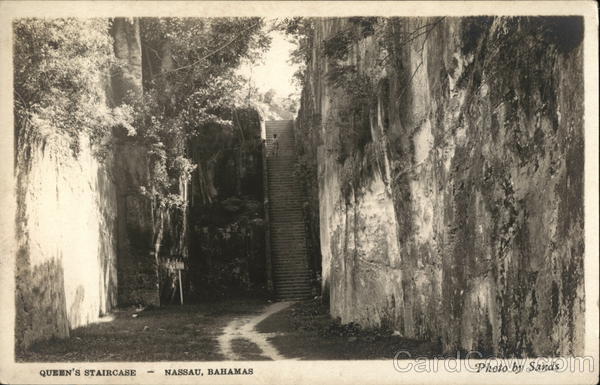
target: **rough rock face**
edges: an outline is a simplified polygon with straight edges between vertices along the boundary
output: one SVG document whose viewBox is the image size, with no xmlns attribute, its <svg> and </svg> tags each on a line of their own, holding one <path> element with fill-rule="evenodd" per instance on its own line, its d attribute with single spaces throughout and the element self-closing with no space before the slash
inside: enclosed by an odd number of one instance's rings
<svg viewBox="0 0 600 385">
<path fill-rule="evenodd" d="M 190 294 L 198 299 L 209 299 L 217 297 L 237 295 L 264 290 L 266 282 L 265 273 L 265 228 L 263 210 L 261 126 L 258 112 L 252 109 L 238 109 L 231 114 L 234 128 L 230 133 L 219 126 L 208 125 L 202 129 L 203 135 L 192 139 L 190 146 L 193 159 L 198 166 L 192 176 L 190 218 L 190 248 L 189 267 Z"/>
<path fill-rule="evenodd" d="M 115 178 L 117 189 L 117 219 L 119 291 L 118 298 L 119 305 L 146 304 L 158 305 L 160 301 L 159 294 L 159 280 L 157 251 L 155 245 L 155 221 L 152 214 L 152 203 L 140 194 L 140 186 L 146 186 L 149 176 L 147 148 L 134 138 L 128 136 L 124 129 L 120 128 L 114 131 Z M 139 101 L 143 92 L 142 81 L 142 61 L 139 19 L 114 18 L 111 33 L 114 39 L 114 52 L 118 65 L 111 77 L 110 100 L 116 107 L 124 103 L 136 105 Z"/>
<path fill-rule="evenodd" d="M 39 338 L 67 337 L 70 329 L 93 322 L 116 305 L 116 285 L 115 188 L 105 165 L 99 164 L 93 156 L 85 137 L 81 138 L 81 151 L 76 158 L 67 150 L 69 145 L 58 138 L 38 138 L 28 138 L 26 147 L 21 149 L 17 160 L 18 206 L 17 218 L 18 250 L 16 265 L 16 347 L 26 346 Z"/>
<path fill-rule="evenodd" d="M 332 316 L 340 316 L 343 322 L 390 326 L 405 336 L 437 340 L 449 351 L 461 349 L 516 356 L 574 354 L 583 352 L 584 295 L 583 290 L 583 111 L 582 42 L 583 20 L 579 18 L 405 18 L 397 19 L 317 19 L 314 23 L 310 57 L 297 127 L 305 153 L 317 152 L 312 170 L 318 187 L 323 287 L 330 292 Z"/>
</svg>

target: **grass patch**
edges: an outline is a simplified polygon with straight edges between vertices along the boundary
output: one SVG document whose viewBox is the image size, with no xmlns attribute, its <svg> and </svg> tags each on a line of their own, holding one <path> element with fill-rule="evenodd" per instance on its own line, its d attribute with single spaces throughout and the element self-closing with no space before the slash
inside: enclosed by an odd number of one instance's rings
<svg viewBox="0 0 600 385">
<path fill-rule="evenodd" d="M 343 360 L 392 359 L 398 351 L 403 350 L 410 352 L 412 356 L 432 357 L 441 355 L 440 344 L 427 341 L 419 341 L 392 335 L 392 331 L 384 328 L 374 328 L 366 329 L 355 323 L 343 324 L 338 320 L 330 318 L 328 305 L 317 300 L 311 300 L 297 303 L 282 311 L 272 315 L 257 325 L 256 329 L 263 333 L 282 333 L 268 339 L 285 357 L 309 360 Z"/>
<path fill-rule="evenodd" d="M 262 350 L 255 343 L 248 340 L 244 338 L 236 338 L 231 341 L 232 348 L 234 352 L 240 356 L 242 360 L 251 361 L 269 360 L 269 358 L 262 355 Z"/>
<path fill-rule="evenodd" d="M 93 324 L 73 330 L 69 339 L 52 339 L 34 344 L 27 351 L 16 351 L 16 360 L 22 362 L 80 362 L 97 361 L 101 362 L 124 361 L 216 361 L 225 359 L 220 355 L 217 340 L 222 328 L 235 316 L 257 313 L 267 301 L 260 299 L 241 299 L 210 303 L 152 308 L 137 313 L 134 308 L 123 309 L 115 312 L 113 321 Z"/>
</svg>

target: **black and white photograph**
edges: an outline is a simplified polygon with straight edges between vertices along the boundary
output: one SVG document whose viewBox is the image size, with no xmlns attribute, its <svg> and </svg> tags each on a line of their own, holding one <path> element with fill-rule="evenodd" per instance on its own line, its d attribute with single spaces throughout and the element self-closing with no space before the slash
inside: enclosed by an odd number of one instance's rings
<svg viewBox="0 0 600 385">
<path fill-rule="evenodd" d="M 436 382 L 490 381 L 595 383 L 598 379 L 598 20 L 594 2 L 544 2 L 514 11 L 485 2 L 348 2 L 311 2 L 255 2 L 140 2 L 55 2 L 53 6 L 23 2 L 3 2 L 2 67 L 2 289 L 2 353 L 0 383 L 356 383 Z"/>
</svg>

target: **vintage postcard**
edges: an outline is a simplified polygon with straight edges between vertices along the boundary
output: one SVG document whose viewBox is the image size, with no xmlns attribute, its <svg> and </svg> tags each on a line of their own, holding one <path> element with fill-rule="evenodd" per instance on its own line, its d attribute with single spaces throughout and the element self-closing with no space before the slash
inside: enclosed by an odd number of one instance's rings
<svg viewBox="0 0 600 385">
<path fill-rule="evenodd" d="M 598 17 L 595 1 L 434 2 L 236 1 L 0 1 L 1 243 L 0 383 L 21 384 L 255 384 L 554 383 L 593 384 L 598 382 Z"/>
</svg>

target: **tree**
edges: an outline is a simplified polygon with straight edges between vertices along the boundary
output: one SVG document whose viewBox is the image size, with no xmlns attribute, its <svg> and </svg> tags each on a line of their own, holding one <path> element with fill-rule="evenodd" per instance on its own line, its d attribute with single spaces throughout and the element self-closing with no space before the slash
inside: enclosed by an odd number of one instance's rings
<svg viewBox="0 0 600 385">
<path fill-rule="evenodd" d="M 143 139 L 151 143 L 151 155 L 153 162 L 152 185 L 145 191 L 159 197 L 167 205 L 183 205 L 178 193 L 181 179 L 188 180 L 194 167 L 186 151 L 187 141 L 194 136 L 213 135 L 215 124 L 225 134 L 233 132 L 232 121 L 226 118 L 239 102 L 236 91 L 242 88 L 243 78 L 235 75 L 235 70 L 243 60 L 254 60 L 270 45 L 270 39 L 264 30 L 264 21 L 260 18 L 147 18 L 141 20 L 144 97 L 144 120 L 140 125 Z"/>
<path fill-rule="evenodd" d="M 133 119 L 133 111 L 127 106 L 108 107 L 104 99 L 104 92 L 99 85 L 108 72 L 113 60 L 111 39 L 109 32 L 110 25 L 108 19 L 47 19 L 17 19 L 13 25 L 15 39 L 14 46 L 14 66 L 15 124 L 16 138 L 20 141 L 32 134 L 44 135 L 47 139 L 52 134 L 66 135 L 70 139 L 72 151 L 77 155 L 79 147 L 79 135 L 84 132 L 90 135 L 93 141 L 97 143 L 110 133 L 109 129 L 118 124 L 130 126 Z M 17 148 L 23 148 L 24 143 L 20 143 Z"/>
</svg>

